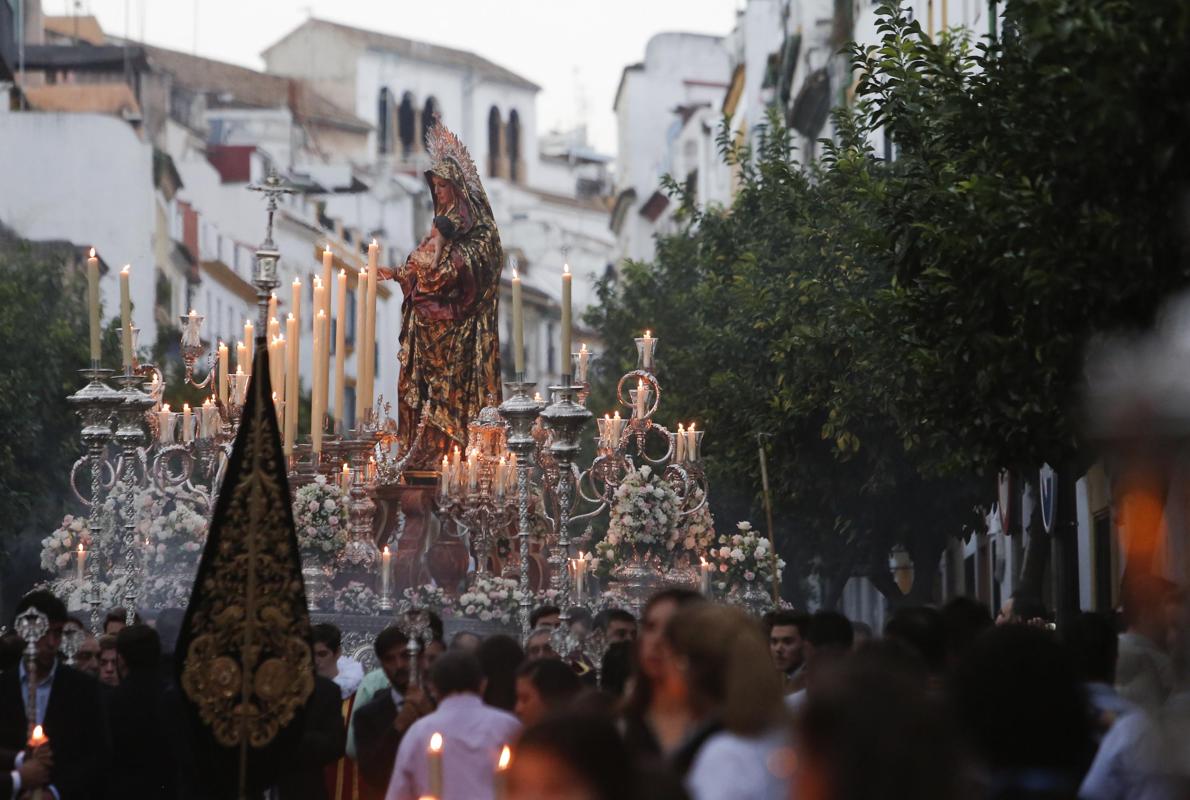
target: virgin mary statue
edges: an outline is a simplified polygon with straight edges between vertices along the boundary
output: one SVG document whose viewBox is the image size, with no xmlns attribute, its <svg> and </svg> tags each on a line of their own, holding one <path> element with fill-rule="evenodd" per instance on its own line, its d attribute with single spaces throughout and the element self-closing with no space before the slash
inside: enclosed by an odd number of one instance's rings
<svg viewBox="0 0 1190 800">
<path fill-rule="evenodd" d="M 403 290 L 402 321 L 399 339 L 398 436 L 404 453 L 415 447 L 409 464 L 422 468 L 433 468 L 454 445 L 466 449 L 468 423 L 488 401 L 501 401 L 498 326 L 498 290 L 504 255 L 491 208 L 477 170 L 464 144 L 437 119 L 427 134 L 427 149 L 432 164 L 424 174 L 433 198 L 435 218 L 430 232 L 401 267 L 385 276 L 397 279 Z"/>
</svg>

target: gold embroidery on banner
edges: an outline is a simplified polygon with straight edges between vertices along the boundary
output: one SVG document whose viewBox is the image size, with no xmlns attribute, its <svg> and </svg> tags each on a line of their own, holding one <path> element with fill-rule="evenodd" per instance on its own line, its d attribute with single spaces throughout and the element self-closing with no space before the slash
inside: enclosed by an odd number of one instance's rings
<svg viewBox="0 0 1190 800">
<path fill-rule="evenodd" d="M 192 637 L 181 678 L 182 688 L 222 747 L 267 746 L 305 703 L 313 689 L 312 656 L 308 642 L 309 624 L 300 572 L 296 569 L 283 466 L 277 459 L 275 420 L 265 415 L 268 401 L 262 396 L 263 381 L 253 381 L 252 417 L 241 420 L 244 452 L 238 475 L 227 475 L 220 492 L 231 492 L 225 515 L 214 523 L 219 525 L 218 547 L 201 578 L 201 588 L 191 613 Z"/>
</svg>

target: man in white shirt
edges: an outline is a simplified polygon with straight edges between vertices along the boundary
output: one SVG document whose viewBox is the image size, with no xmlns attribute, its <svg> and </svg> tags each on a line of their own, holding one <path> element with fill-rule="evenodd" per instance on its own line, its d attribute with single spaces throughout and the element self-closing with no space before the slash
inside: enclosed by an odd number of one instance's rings
<svg viewBox="0 0 1190 800">
<path fill-rule="evenodd" d="M 431 795 L 439 800 L 488 800 L 494 796 L 493 778 L 502 748 L 515 740 L 521 727 L 515 716 L 482 703 L 483 674 L 479 661 L 469 653 L 454 651 L 442 655 L 430 669 L 430 681 L 439 700 L 438 709 L 414 722 L 402 738 L 385 800 L 415 800 Z M 435 735 L 440 736 L 441 752 L 436 766 L 431 766 L 430 745 Z"/>
</svg>

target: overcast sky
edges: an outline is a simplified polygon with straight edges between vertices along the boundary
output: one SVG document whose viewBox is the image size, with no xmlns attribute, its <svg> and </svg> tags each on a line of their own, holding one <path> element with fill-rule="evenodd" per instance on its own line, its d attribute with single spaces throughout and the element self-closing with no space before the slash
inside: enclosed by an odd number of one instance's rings
<svg viewBox="0 0 1190 800">
<path fill-rule="evenodd" d="M 585 119 L 595 146 L 611 154 L 615 146 L 615 122 L 611 107 L 622 67 L 642 60 L 647 39 L 658 32 L 679 30 L 724 35 L 732 29 L 736 10 L 744 0 L 79 0 L 77 6 L 96 15 L 106 32 L 166 47 L 262 69 L 261 51 L 311 16 L 475 52 L 518 73 L 544 87 L 538 99 L 538 123 L 542 130 L 570 127 Z M 71 14 L 77 0 L 42 0 L 45 14 Z"/>
</svg>

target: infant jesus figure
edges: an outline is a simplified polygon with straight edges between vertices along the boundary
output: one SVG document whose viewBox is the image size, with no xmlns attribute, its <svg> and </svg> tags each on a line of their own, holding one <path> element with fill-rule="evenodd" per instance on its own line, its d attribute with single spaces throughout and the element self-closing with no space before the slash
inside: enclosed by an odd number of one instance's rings
<svg viewBox="0 0 1190 800">
<path fill-rule="evenodd" d="M 453 238 L 456 228 L 452 220 L 445 216 L 435 216 L 429 234 L 425 237 L 417 249 L 412 253 L 404 266 L 396 276 L 397 279 L 407 291 L 415 284 L 418 277 L 431 273 L 442 254 L 444 247 Z"/>
</svg>

